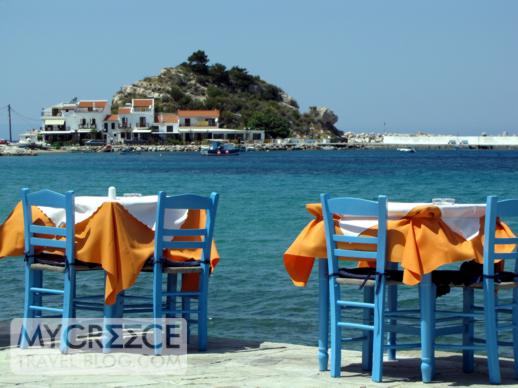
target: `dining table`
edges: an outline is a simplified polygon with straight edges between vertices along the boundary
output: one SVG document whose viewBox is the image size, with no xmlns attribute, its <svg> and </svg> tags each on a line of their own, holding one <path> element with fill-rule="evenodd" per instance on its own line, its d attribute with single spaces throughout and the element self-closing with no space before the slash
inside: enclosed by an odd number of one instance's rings
<svg viewBox="0 0 518 388">
<path fill-rule="evenodd" d="M 106 196 L 75 196 L 75 258 L 81 262 L 100 265 L 106 274 L 106 283 L 104 292 L 106 305 L 114 305 L 120 292 L 131 287 L 135 282 L 146 262 L 154 253 L 154 231 L 158 196 L 133 194 L 118 196 L 111 192 Z M 22 203 L 18 202 L 2 224 L 0 224 L 0 258 L 11 256 L 24 256 L 24 228 Z M 204 227 L 206 215 L 204 210 L 166 209 L 164 219 L 165 227 L 172 229 L 196 229 Z M 63 226 L 65 221 L 65 209 L 33 206 L 32 211 L 33 222 L 45 226 Z M 166 251 L 165 256 L 168 260 L 182 262 L 201 259 L 202 249 L 176 249 Z M 196 291 L 198 287 L 198 273 L 189 273 L 184 276 L 181 287 L 185 291 Z M 214 241 L 213 240 L 210 260 L 211 272 L 217 265 L 220 258 Z M 63 254 L 63 252 L 45 249 L 46 253 Z M 174 240 L 182 240 L 192 238 L 177 236 Z"/>
<path fill-rule="evenodd" d="M 386 256 L 389 263 L 397 263 L 403 272 L 403 285 L 418 286 L 425 299 L 434 298 L 431 272 L 444 265 L 471 260 L 483 263 L 483 251 L 485 204 L 431 203 L 388 202 L 387 239 Z M 294 285 L 302 287 L 308 283 L 315 260 L 318 260 L 319 318 L 318 362 L 320 371 L 327 370 L 328 361 L 329 311 L 329 277 L 326 246 L 325 227 L 320 203 L 311 203 L 306 205 L 306 209 L 313 217 L 301 231 L 283 255 L 284 266 Z M 377 219 L 353 218 L 337 214 L 333 215 L 336 233 L 351 236 L 377 236 Z M 421 370 L 434 370 L 433 355 L 434 348 L 432 336 L 427 336 L 431 342 L 421 344 Z M 433 304 L 427 302 L 426 306 L 421 305 L 421 332 L 433 329 L 431 321 Z M 508 225 L 498 219 L 496 233 L 498 238 L 515 237 Z M 498 248 L 503 252 L 511 252 L 515 247 L 511 245 L 502 245 Z M 360 264 L 366 266 L 374 263 L 366 261 Z M 357 246 L 350 249 L 367 249 Z"/>
</svg>

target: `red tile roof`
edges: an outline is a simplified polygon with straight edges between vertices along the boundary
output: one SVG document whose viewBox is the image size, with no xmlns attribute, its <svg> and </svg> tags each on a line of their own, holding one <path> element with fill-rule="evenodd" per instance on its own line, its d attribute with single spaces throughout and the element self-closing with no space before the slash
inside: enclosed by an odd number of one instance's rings
<svg viewBox="0 0 518 388">
<path fill-rule="evenodd" d="M 90 101 L 80 101 L 78 105 L 79 108 L 99 108 L 103 109 L 106 107 L 107 103 L 107 101 L 105 100 L 94 100 Z"/>
<path fill-rule="evenodd" d="M 153 105 L 153 99 L 133 99 L 132 102 L 133 107 L 147 108 Z"/>
<path fill-rule="evenodd" d="M 178 116 L 181 117 L 193 117 L 212 118 L 219 118 L 220 114 L 220 110 L 214 109 L 216 110 L 178 110 Z"/>
<path fill-rule="evenodd" d="M 118 121 L 118 115 L 116 114 L 110 114 L 112 115 L 107 115 L 104 120 L 105 121 Z"/>
<path fill-rule="evenodd" d="M 161 113 L 156 116 L 155 121 L 158 123 L 177 123 L 179 119 L 177 115 L 176 114 L 168 113 Z"/>
<path fill-rule="evenodd" d="M 131 108 L 129 107 L 121 107 L 118 109 L 118 113 L 121 114 L 130 114 L 131 112 Z"/>
</svg>

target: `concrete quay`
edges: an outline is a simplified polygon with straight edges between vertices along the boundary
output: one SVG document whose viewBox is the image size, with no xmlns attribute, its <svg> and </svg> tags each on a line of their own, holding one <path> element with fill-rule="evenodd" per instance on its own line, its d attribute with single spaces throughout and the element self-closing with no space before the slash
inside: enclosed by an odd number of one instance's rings
<svg viewBox="0 0 518 388">
<path fill-rule="evenodd" d="M 462 372 L 462 358 L 461 354 L 443 353 L 437 352 L 437 375 L 431 384 L 423 384 L 420 380 L 420 361 L 418 352 L 398 352 L 398 361 L 386 361 L 384 365 L 384 382 L 378 384 L 372 383 L 369 373 L 361 370 L 361 352 L 344 350 L 342 354 L 342 376 L 338 378 L 331 378 L 328 371 L 319 373 L 316 356 L 317 347 L 281 343 L 259 342 L 212 338 L 207 352 L 199 353 L 194 350 L 189 350 L 186 373 L 181 375 L 141 375 L 137 374 L 109 375 L 100 370 L 95 375 L 81 376 L 72 370 L 66 375 L 39 374 L 27 375 L 14 374 L 10 368 L 10 348 L 5 348 L 0 351 L 0 386 L 14 385 L 25 387 L 79 387 L 83 386 L 112 387 L 157 387 L 177 385 L 196 387 L 310 387 L 338 386 L 355 387 L 449 387 L 468 386 L 472 388 L 489 386 L 486 373 L 485 358 L 477 358 L 474 373 L 466 374 Z M 513 363 L 509 360 L 502 360 L 501 364 L 502 372 L 502 386 L 517 386 L 518 380 L 514 380 Z M 62 355 L 55 349 L 55 357 L 88 357 L 84 354 Z M 14 351 L 32 351 L 15 349 Z"/>
</svg>

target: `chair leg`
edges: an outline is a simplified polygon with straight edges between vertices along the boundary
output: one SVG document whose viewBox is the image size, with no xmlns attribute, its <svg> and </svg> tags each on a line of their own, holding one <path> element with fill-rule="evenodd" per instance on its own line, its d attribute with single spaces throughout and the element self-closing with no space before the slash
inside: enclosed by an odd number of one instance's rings
<svg viewBox="0 0 518 388">
<path fill-rule="evenodd" d="M 363 335 L 367 338 L 362 342 L 362 369 L 366 371 L 372 370 L 372 362 L 373 340 L 373 333 L 371 330 L 363 331 Z M 373 303 L 374 295 L 374 287 L 364 287 L 364 303 Z M 365 308 L 363 312 L 363 324 L 368 325 L 372 325 L 372 309 Z"/>
<path fill-rule="evenodd" d="M 77 292 L 76 281 L 72 290 L 72 303 L 71 314 L 71 318 L 76 318 L 77 312 L 76 303 L 75 303 L 77 295 Z M 77 282 L 77 277 L 76 280 Z"/>
<path fill-rule="evenodd" d="M 490 384 L 500 384 L 501 379 L 500 372 L 498 354 L 498 347 L 497 320 L 495 307 L 496 303 L 496 297 L 494 287 L 494 280 L 490 278 L 484 278 L 484 313 L 485 323 L 486 345 L 486 349 L 489 377 Z"/>
<path fill-rule="evenodd" d="M 167 308 L 166 317 L 168 318 L 172 318 L 176 317 L 176 297 L 174 296 L 170 296 L 168 295 L 166 299 L 166 304 Z M 167 277 L 167 292 L 169 293 L 178 291 L 177 290 L 177 274 L 168 274 Z"/>
<path fill-rule="evenodd" d="M 329 291 L 328 268 L 327 260 L 317 260 L 319 268 L 319 329 L 318 352 L 319 371 L 323 371 L 327 370 L 328 366 L 329 329 Z"/>
<path fill-rule="evenodd" d="M 34 287 L 42 288 L 43 286 L 43 271 L 39 270 L 33 270 L 33 281 Z M 33 294 L 33 304 L 37 306 L 42 306 L 42 295 L 39 293 L 35 294 Z M 34 317 L 41 317 L 43 313 L 42 311 L 34 311 Z"/>
<path fill-rule="evenodd" d="M 25 261 L 25 284 L 24 307 L 24 316 L 21 330 L 20 335 L 20 348 L 28 348 L 28 340 L 27 336 L 31 331 L 32 328 L 31 323 L 31 319 L 34 318 L 34 311 L 29 307 L 34 304 L 34 294 L 29 290 L 33 287 L 34 277 L 34 272 L 31 270 L 29 261 Z"/>
<path fill-rule="evenodd" d="M 372 381 L 381 383 L 383 374 L 383 361 L 385 337 L 384 333 L 385 289 L 385 277 L 381 276 L 376 282 L 374 293 L 374 331 L 373 336 L 372 377 Z"/>
<path fill-rule="evenodd" d="M 463 346 L 473 346 L 474 330 L 474 319 L 470 317 L 467 317 L 463 319 L 464 330 L 463 333 Z M 474 297 L 474 289 L 466 287 L 463 290 L 463 313 L 473 313 Z M 474 351 L 463 349 L 463 371 L 466 373 L 472 373 L 474 370 Z"/>
<path fill-rule="evenodd" d="M 338 323 L 341 319 L 341 313 L 340 306 L 338 306 L 337 301 L 340 295 L 340 288 L 333 277 L 329 278 L 330 302 L 330 310 L 331 332 L 331 377 L 339 377 L 341 373 L 341 330 Z"/>
<path fill-rule="evenodd" d="M 184 318 L 186 322 L 187 326 L 187 343 L 189 344 L 192 342 L 190 341 L 191 335 L 191 328 L 190 307 L 191 309 L 190 297 L 182 297 L 182 318 Z"/>
<path fill-rule="evenodd" d="M 207 351 L 208 335 L 208 277 L 203 272 L 200 276 L 200 288 L 199 286 L 200 294 L 198 300 L 198 351 Z M 205 269 L 206 272 L 209 269 Z"/>
<path fill-rule="evenodd" d="M 155 328 L 154 331 L 154 351 L 155 355 L 160 355 L 162 351 L 162 330 L 157 329 L 161 327 L 162 315 L 162 268 L 160 262 L 156 261 L 154 264 L 153 279 L 153 315 Z"/>
<path fill-rule="evenodd" d="M 513 334 L 513 346 L 514 360 L 515 378 L 518 378 L 518 288 L 513 288 L 513 303 L 512 318 L 512 322 L 514 326 L 512 336 Z"/>
<path fill-rule="evenodd" d="M 392 313 L 397 311 L 397 285 L 388 286 L 388 311 Z M 392 331 L 388 333 L 388 345 L 395 346 L 397 342 L 397 332 Z M 396 360 L 396 349 L 391 347 L 388 351 L 388 360 Z M 389 321 L 390 325 L 394 326 L 398 323 L 396 319 L 390 319 Z"/>
<path fill-rule="evenodd" d="M 64 300 L 63 304 L 61 338 L 60 345 L 60 349 L 62 353 L 67 353 L 69 349 L 70 338 L 69 337 L 69 332 L 70 318 L 72 318 L 73 312 L 73 308 L 74 302 L 73 297 L 75 286 L 76 274 L 74 269 L 71 265 L 64 274 Z"/>
<path fill-rule="evenodd" d="M 431 274 L 427 274 L 423 276 L 419 286 L 419 291 L 421 315 L 421 365 L 422 381 L 425 383 L 431 382 L 434 376 L 435 362 L 434 352 L 435 334 L 435 304 L 436 292 L 434 284 L 432 283 Z"/>
</svg>

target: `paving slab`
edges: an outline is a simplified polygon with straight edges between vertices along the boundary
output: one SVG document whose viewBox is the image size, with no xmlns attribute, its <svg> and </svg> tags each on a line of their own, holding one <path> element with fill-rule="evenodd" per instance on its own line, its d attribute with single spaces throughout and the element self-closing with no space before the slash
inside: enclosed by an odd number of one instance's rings
<svg viewBox="0 0 518 388">
<path fill-rule="evenodd" d="M 317 347 L 280 343 L 247 341 L 227 339 L 211 339 L 208 351 L 201 353 L 192 348 L 187 357 L 187 366 L 186 373 L 182 375 L 104 375 L 101 370 L 94 375 L 82 376 L 72 371 L 66 376 L 34 375 L 16 375 L 11 371 L 9 362 L 10 348 L 0 350 L 0 386 L 15 385 L 25 387 L 158 387 L 174 385 L 197 387 L 316 387 L 340 385 L 350 387 L 455 387 L 464 386 L 472 388 L 489 386 L 486 373 L 485 357 L 476 358 L 475 372 L 468 374 L 462 373 L 462 358 L 461 354 L 437 353 L 437 375 L 432 383 L 423 385 L 420 381 L 420 361 L 418 352 L 399 352 L 397 361 L 386 361 L 384 365 L 384 382 L 377 384 L 371 382 L 369 373 L 361 370 L 361 352 L 344 350 L 342 354 L 342 376 L 338 378 L 331 378 L 328 371 L 319 373 L 316 359 Z M 518 386 L 518 380 L 514 379 L 513 361 L 505 359 L 501 363 L 503 382 L 502 386 Z M 71 355 L 58 355 L 58 357 L 71 357 Z M 73 357 L 83 357 L 77 354 Z"/>
</svg>

